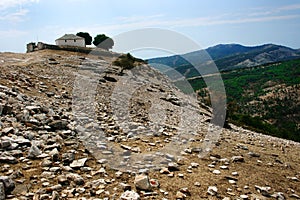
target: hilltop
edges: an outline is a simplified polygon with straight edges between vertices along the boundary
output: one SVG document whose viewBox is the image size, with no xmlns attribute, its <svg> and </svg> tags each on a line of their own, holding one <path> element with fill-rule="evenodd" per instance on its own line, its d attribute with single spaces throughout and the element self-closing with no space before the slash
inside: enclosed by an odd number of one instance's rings
<svg viewBox="0 0 300 200">
<path fill-rule="evenodd" d="M 219 128 L 211 124 L 212 110 L 179 90 L 164 76 L 156 70 L 145 64 L 120 73 L 121 68 L 112 64 L 116 58 L 115 54 L 102 56 L 55 50 L 43 50 L 26 54 L 0 53 L 1 72 L 0 87 L 0 109 L 1 113 L 0 130 L 0 199 L 158 199 L 299 199 L 300 193 L 299 183 L 300 175 L 300 143 L 264 135 L 230 124 L 231 129 Z M 220 130 L 220 137 L 208 136 L 211 130 Z"/>
</svg>

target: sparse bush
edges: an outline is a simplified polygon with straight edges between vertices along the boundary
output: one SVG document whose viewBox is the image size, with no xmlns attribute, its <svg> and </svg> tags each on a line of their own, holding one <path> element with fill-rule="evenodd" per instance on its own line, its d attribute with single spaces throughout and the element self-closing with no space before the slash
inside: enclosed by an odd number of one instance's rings
<svg viewBox="0 0 300 200">
<path fill-rule="evenodd" d="M 138 65 L 142 64 L 146 64 L 146 61 L 143 60 L 138 58 L 133 57 L 130 53 L 129 53 L 122 55 L 115 60 L 112 64 L 117 66 L 121 67 L 121 71 L 120 74 L 122 75 L 124 70 L 129 70 L 133 68 Z"/>
</svg>

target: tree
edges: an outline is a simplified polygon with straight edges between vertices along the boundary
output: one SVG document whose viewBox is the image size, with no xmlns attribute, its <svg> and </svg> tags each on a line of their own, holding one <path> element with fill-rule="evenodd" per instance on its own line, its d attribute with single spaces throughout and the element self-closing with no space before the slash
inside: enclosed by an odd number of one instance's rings
<svg viewBox="0 0 300 200">
<path fill-rule="evenodd" d="M 147 64 L 147 62 L 141 59 L 133 57 L 130 53 L 128 53 L 120 56 L 112 63 L 113 65 L 121 67 L 121 70 L 120 75 L 122 75 L 124 70 L 129 70 L 140 64 Z"/>
<path fill-rule="evenodd" d="M 78 32 L 76 35 L 84 38 L 85 40 L 85 44 L 87 45 L 91 45 L 92 43 L 92 39 L 93 39 L 90 35 L 89 33 L 85 32 Z"/>
<path fill-rule="evenodd" d="M 108 50 L 112 48 L 114 44 L 114 41 L 109 37 L 104 34 L 98 34 L 94 39 L 93 44 L 98 48 L 102 48 Z"/>
</svg>

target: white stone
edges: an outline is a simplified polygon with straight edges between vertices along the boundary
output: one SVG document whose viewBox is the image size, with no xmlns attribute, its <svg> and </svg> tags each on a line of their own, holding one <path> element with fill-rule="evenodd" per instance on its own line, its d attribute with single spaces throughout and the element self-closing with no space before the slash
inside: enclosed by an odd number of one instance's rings
<svg viewBox="0 0 300 200">
<path fill-rule="evenodd" d="M 134 191 L 127 191 L 129 190 L 125 191 L 125 192 L 121 194 L 120 199 L 121 200 L 140 200 L 140 195 Z"/>
<path fill-rule="evenodd" d="M 239 175 L 238 172 L 232 172 L 233 177 L 234 176 L 238 176 Z"/>
<path fill-rule="evenodd" d="M 84 166 L 86 161 L 87 161 L 87 158 L 81 158 L 83 159 L 75 160 L 70 164 L 71 169 L 72 168 L 76 168 L 83 167 Z"/>
<path fill-rule="evenodd" d="M 218 170 L 213 170 L 214 171 L 211 173 L 216 174 L 218 175 L 222 173 Z"/>
<path fill-rule="evenodd" d="M 240 195 L 240 198 L 243 199 L 249 199 L 248 195 Z"/>
<path fill-rule="evenodd" d="M 218 190 L 216 186 L 209 186 L 207 192 L 209 195 L 215 196 L 217 194 Z"/>
</svg>

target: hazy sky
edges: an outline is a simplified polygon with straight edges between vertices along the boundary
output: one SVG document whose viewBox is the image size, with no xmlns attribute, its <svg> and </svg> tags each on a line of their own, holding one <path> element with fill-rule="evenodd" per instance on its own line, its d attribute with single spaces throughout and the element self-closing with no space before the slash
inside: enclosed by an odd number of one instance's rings
<svg viewBox="0 0 300 200">
<path fill-rule="evenodd" d="M 112 37 L 125 32 L 149 27 L 166 29 L 183 34 L 196 42 L 204 48 L 221 43 L 237 43 L 245 45 L 255 45 L 267 43 L 273 43 L 288 46 L 294 48 L 300 48 L 300 1 L 296 0 L 188 0 L 184 1 L 174 0 L 90 0 L 0 0 L 0 51 L 25 52 L 25 45 L 32 41 L 41 41 L 54 44 L 56 39 L 66 33 L 89 32 L 93 37 L 99 33 L 104 33 Z"/>
</svg>

